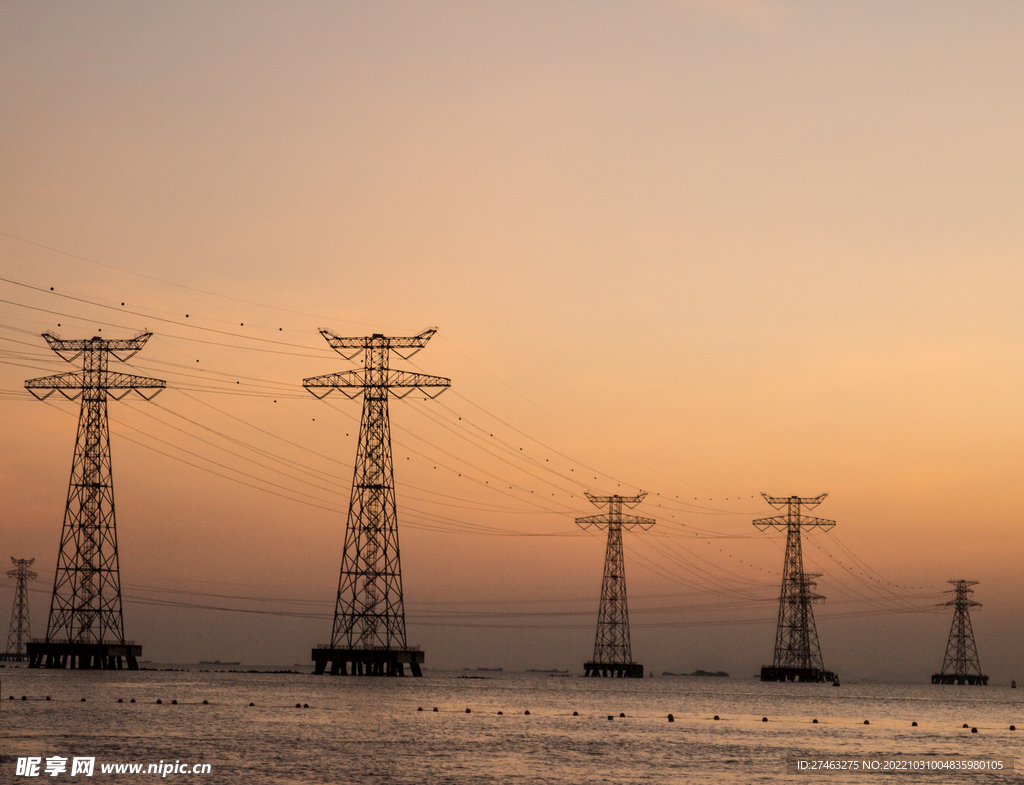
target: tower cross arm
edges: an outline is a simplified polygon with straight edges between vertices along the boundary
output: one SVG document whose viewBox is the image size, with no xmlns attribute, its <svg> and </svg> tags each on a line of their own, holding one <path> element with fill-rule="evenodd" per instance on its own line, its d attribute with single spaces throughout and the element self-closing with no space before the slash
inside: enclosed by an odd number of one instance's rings
<svg viewBox="0 0 1024 785">
<path fill-rule="evenodd" d="M 318 398 L 322 398 L 335 389 L 339 389 L 350 398 L 356 398 L 366 387 L 385 387 L 397 397 L 404 397 L 414 390 L 424 391 L 435 388 L 437 392 L 429 397 L 436 397 L 451 385 L 450 379 L 442 377 L 397 370 L 389 370 L 383 384 L 369 378 L 366 369 L 360 369 L 307 378 L 303 380 L 303 386 Z"/>
<path fill-rule="evenodd" d="M 72 372 L 27 380 L 24 385 L 37 399 L 44 400 L 57 391 L 70 400 L 79 397 L 84 389 L 91 388 L 84 372 Z M 101 386 L 112 398 L 119 399 L 131 391 L 135 391 L 146 400 L 150 400 L 162 390 L 166 388 L 166 382 L 162 380 L 130 374 L 108 372 L 103 375 Z M 154 390 L 152 394 L 146 395 L 142 390 Z M 120 395 L 113 393 L 114 390 L 123 391 Z"/>
<path fill-rule="evenodd" d="M 828 492 L 815 497 L 774 497 L 762 492 L 763 498 L 771 505 L 777 508 L 781 508 L 791 503 L 796 503 L 802 506 L 812 508 L 821 504 L 828 495 Z"/>
<path fill-rule="evenodd" d="M 640 528 L 644 530 L 648 530 L 656 523 L 655 519 L 641 517 L 639 516 L 621 516 L 621 519 L 617 519 L 610 521 L 608 515 L 594 515 L 581 517 L 575 519 L 576 524 L 583 529 L 589 528 L 592 526 L 606 526 L 612 523 L 620 524 L 622 528 L 627 529 Z"/>
<path fill-rule="evenodd" d="M 437 328 L 428 328 L 416 336 L 402 337 L 386 337 L 379 335 L 370 336 L 350 337 L 341 336 L 329 329 L 323 327 L 320 332 L 328 342 L 330 346 L 348 359 L 354 358 L 359 352 L 368 348 L 376 342 L 382 342 L 390 349 L 396 351 L 403 359 L 407 359 L 424 347 L 433 335 L 437 332 Z M 398 350 L 413 350 L 405 352 Z"/>
<path fill-rule="evenodd" d="M 621 503 L 625 507 L 632 508 L 638 505 L 646 497 L 647 492 L 643 491 L 636 495 L 631 497 L 617 496 L 618 495 L 609 496 L 598 496 L 589 492 L 585 492 L 585 496 L 594 504 L 598 506 L 603 506 L 615 502 Z"/>
<path fill-rule="evenodd" d="M 51 349 L 65 360 L 70 362 L 77 358 L 82 352 L 98 348 L 108 352 L 121 362 L 126 361 L 143 348 L 153 333 L 143 332 L 132 338 L 128 339 L 102 340 L 97 338 L 91 339 L 76 339 L 72 340 L 62 339 L 51 333 L 46 333 L 42 335 Z"/>
<path fill-rule="evenodd" d="M 790 523 L 788 516 L 775 516 L 767 518 L 756 519 L 751 523 L 760 530 L 764 531 L 769 528 L 783 529 L 787 528 Z M 810 516 L 801 516 L 792 521 L 802 527 L 815 527 L 828 530 L 835 526 L 836 522 L 833 520 L 824 519 Z"/>
</svg>

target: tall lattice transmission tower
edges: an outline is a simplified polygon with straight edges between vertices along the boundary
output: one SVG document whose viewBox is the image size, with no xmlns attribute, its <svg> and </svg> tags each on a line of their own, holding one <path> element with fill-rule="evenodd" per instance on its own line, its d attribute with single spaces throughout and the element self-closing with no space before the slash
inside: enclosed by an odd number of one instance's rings
<svg viewBox="0 0 1024 785">
<path fill-rule="evenodd" d="M 587 498 L 598 507 L 607 506 L 607 513 L 577 518 L 576 523 L 582 528 L 607 527 L 608 531 L 600 604 L 593 659 L 585 664 L 585 675 L 591 677 L 619 677 L 642 678 L 644 674 L 643 665 L 633 661 L 631 651 L 622 534 L 623 529 L 639 528 L 647 530 L 656 523 L 653 519 L 623 514 L 623 507 L 631 509 L 637 506 L 647 494 L 643 492 L 635 496 L 598 496 L 586 493 Z"/>
<path fill-rule="evenodd" d="M 970 618 L 969 608 L 982 606 L 968 596 L 974 592 L 970 587 L 980 582 L 972 580 L 949 580 L 955 588 L 946 592 L 955 594 L 954 600 L 939 605 L 945 607 L 953 606 L 955 610 L 941 672 L 932 676 L 932 684 L 953 684 L 988 685 L 988 676 L 982 673 Z"/>
<path fill-rule="evenodd" d="M 38 577 L 37 573 L 28 568 L 34 563 L 34 559 L 16 559 L 11 556 L 11 560 L 16 569 L 9 570 L 6 576 L 17 579 L 16 590 L 10 625 L 6 652 L 0 659 L 21 662 L 26 658 L 25 645 L 30 635 L 30 627 L 29 608 L 27 590 L 27 582 Z"/>
<path fill-rule="evenodd" d="M 816 682 L 837 680 L 836 675 L 824 668 L 812 607 L 813 602 L 822 601 L 824 597 L 814 592 L 817 574 L 805 573 L 802 558 L 801 529 L 812 527 L 828 531 L 835 525 L 835 521 L 803 515 L 802 508 L 814 509 L 826 498 L 827 493 L 816 497 L 771 497 L 762 493 L 766 501 L 776 509 L 787 509 L 784 515 L 754 520 L 753 525 L 763 532 L 770 528 L 787 530 L 787 542 L 782 582 L 773 664 L 761 668 L 761 681 L 787 681 Z"/>
<path fill-rule="evenodd" d="M 69 400 L 81 399 L 80 415 L 46 636 L 45 640 L 28 643 L 29 667 L 66 668 L 136 669 L 142 647 L 124 638 L 107 406 L 108 397 L 118 401 L 133 391 L 148 401 L 166 387 L 165 381 L 108 370 L 110 356 L 124 363 L 142 349 L 152 333 L 142 333 L 132 339 L 106 340 L 96 337 L 80 340 L 63 340 L 49 333 L 42 335 L 54 352 L 68 363 L 81 358 L 82 370 L 28 380 L 24 386 L 41 401 L 58 391 Z"/>
<path fill-rule="evenodd" d="M 414 676 L 422 676 L 423 651 L 407 646 L 389 417 L 389 397 L 403 398 L 416 390 L 434 399 L 451 385 L 447 378 L 390 369 L 390 353 L 407 360 L 424 347 L 437 330 L 431 328 L 413 337 L 388 337 L 378 334 L 367 337 L 343 337 L 323 328 L 320 334 L 346 359 L 353 360 L 362 352 L 364 368 L 304 379 L 303 386 L 319 399 L 338 389 L 350 399 L 364 397 L 331 642 L 312 649 L 316 674 L 324 673 L 329 662 L 332 674 L 404 676 L 407 664 Z"/>
</svg>

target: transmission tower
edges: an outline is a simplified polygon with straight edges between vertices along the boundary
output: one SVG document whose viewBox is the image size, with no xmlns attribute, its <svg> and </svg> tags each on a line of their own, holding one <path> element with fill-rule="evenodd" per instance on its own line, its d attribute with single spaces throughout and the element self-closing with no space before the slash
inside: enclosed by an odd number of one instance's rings
<svg viewBox="0 0 1024 785">
<path fill-rule="evenodd" d="M 577 518 L 576 523 L 582 528 L 607 527 L 608 533 L 600 604 L 593 659 L 585 664 L 585 675 L 591 677 L 620 677 L 643 678 L 643 665 L 633 662 L 630 639 L 622 535 L 622 530 L 638 527 L 648 531 L 655 523 L 654 519 L 622 514 L 623 507 L 635 508 L 647 494 L 643 492 L 634 497 L 611 496 L 601 497 L 586 493 L 587 498 L 598 507 L 607 506 L 607 513 Z"/>
<path fill-rule="evenodd" d="M 42 335 L 54 352 L 68 363 L 81 358 L 83 370 L 28 380 L 25 388 L 42 401 L 57 391 L 70 401 L 81 397 L 80 415 L 46 636 L 45 640 L 28 643 L 29 667 L 122 669 L 125 660 L 129 670 L 137 670 L 142 647 L 124 639 L 107 408 L 107 399 L 120 400 L 133 391 L 149 401 L 167 385 L 160 380 L 107 370 L 110 356 L 124 363 L 142 349 L 152 333 L 142 333 L 132 339 L 106 340 L 97 337 L 81 340 L 62 340 L 49 333 Z"/>
<path fill-rule="evenodd" d="M 754 520 L 753 525 L 762 531 L 772 528 L 787 530 L 787 542 L 780 600 L 773 664 L 761 668 L 761 681 L 797 681 L 804 682 L 837 681 L 836 675 L 824 669 L 812 608 L 813 602 L 822 601 L 824 597 L 814 592 L 816 584 L 813 579 L 821 575 L 804 573 L 800 529 L 812 527 L 828 530 L 835 526 L 835 521 L 802 515 L 802 508 L 814 509 L 825 499 L 827 494 L 811 498 L 793 497 L 771 497 L 762 493 L 766 501 L 776 509 L 786 508 L 786 514 Z"/>
<path fill-rule="evenodd" d="M 16 590 L 10 625 L 6 652 L 0 659 L 20 662 L 25 660 L 25 645 L 30 635 L 29 607 L 27 593 L 27 582 L 38 577 L 37 573 L 28 569 L 35 560 L 16 559 L 11 556 L 11 560 L 16 568 L 8 571 L 6 576 L 17 579 Z"/>
<path fill-rule="evenodd" d="M 955 588 L 945 593 L 955 593 L 955 598 L 948 602 L 938 604 L 943 607 L 953 606 L 955 610 L 941 672 L 932 676 L 932 684 L 949 684 L 988 685 L 988 676 L 982 673 L 969 613 L 969 607 L 981 607 L 981 604 L 969 598 L 973 591 L 970 587 L 980 582 L 971 580 L 949 580 Z"/>
<path fill-rule="evenodd" d="M 319 399 L 338 389 L 351 400 L 363 394 L 363 404 L 331 643 L 312 649 L 316 673 L 323 674 L 329 662 L 332 674 L 404 676 L 406 663 L 414 676 L 420 676 L 424 652 L 407 646 L 389 418 L 389 396 L 403 398 L 417 390 L 434 399 L 450 386 L 450 379 L 389 368 L 390 352 L 406 361 L 423 348 L 437 330 L 432 328 L 412 337 L 342 337 L 325 328 L 320 331 L 331 346 L 349 361 L 363 353 L 363 369 L 304 379 L 303 386 Z"/>
</svg>

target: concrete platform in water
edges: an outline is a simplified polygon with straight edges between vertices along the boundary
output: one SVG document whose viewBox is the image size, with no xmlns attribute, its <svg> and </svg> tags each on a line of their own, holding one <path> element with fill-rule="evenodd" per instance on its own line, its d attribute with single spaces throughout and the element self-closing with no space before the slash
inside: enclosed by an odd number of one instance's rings
<svg viewBox="0 0 1024 785">
<path fill-rule="evenodd" d="M 585 665 L 585 677 L 592 677 L 627 678 L 644 678 L 644 668 L 642 664 L 634 663 L 605 663 L 587 662 Z"/>
<path fill-rule="evenodd" d="M 134 671 L 138 671 L 138 659 L 141 655 L 142 646 L 130 642 L 78 643 L 63 641 L 34 641 L 27 644 L 28 668 L 56 668 L 118 670 L 126 669 Z"/>
<path fill-rule="evenodd" d="M 336 648 L 329 646 L 320 646 L 312 650 L 312 658 L 315 664 L 315 674 L 324 674 L 330 664 L 330 675 L 359 675 L 404 676 L 406 664 L 415 678 L 423 675 L 420 666 L 425 660 L 423 651 L 416 649 L 401 650 Z"/>
</svg>

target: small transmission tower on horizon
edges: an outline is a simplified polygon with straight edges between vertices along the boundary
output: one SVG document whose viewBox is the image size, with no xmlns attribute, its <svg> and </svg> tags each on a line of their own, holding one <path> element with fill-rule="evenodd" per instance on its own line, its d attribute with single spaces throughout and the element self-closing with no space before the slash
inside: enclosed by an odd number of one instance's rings
<svg viewBox="0 0 1024 785">
<path fill-rule="evenodd" d="M 970 607 L 982 607 L 968 596 L 974 592 L 970 587 L 979 584 L 974 580 L 948 580 L 955 587 L 945 593 L 955 593 L 955 598 L 948 602 L 939 604 L 939 608 L 953 606 L 955 610 L 941 672 L 932 676 L 932 684 L 988 685 L 988 676 L 982 673 L 969 613 Z"/>
<path fill-rule="evenodd" d="M 591 527 L 607 527 L 608 533 L 598 620 L 593 659 L 585 664 L 585 676 L 598 677 L 643 678 L 644 672 L 643 665 L 632 660 L 622 539 L 622 530 L 639 527 L 644 530 L 649 529 L 657 522 L 653 519 L 623 514 L 623 507 L 633 509 L 646 497 L 646 491 L 632 497 L 614 496 L 597 496 L 587 492 L 586 497 L 597 507 L 608 506 L 607 513 L 576 518 L 576 523 L 583 529 Z"/>
<path fill-rule="evenodd" d="M 828 530 L 835 526 L 835 521 L 802 515 L 802 508 L 814 509 L 827 497 L 827 493 L 814 497 L 772 497 L 762 493 L 766 501 L 778 510 L 785 508 L 787 514 L 754 520 L 753 525 L 762 531 L 772 528 L 787 531 L 787 539 L 774 654 L 772 666 L 762 666 L 761 681 L 793 681 L 808 682 L 837 681 L 837 676 L 824 668 L 812 607 L 813 602 L 822 601 L 824 597 L 814 592 L 816 584 L 813 579 L 821 575 L 804 572 L 802 554 L 801 529 L 811 527 Z"/>
<path fill-rule="evenodd" d="M 0 659 L 10 661 L 21 662 L 26 659 L 26 651 L 25 646 L 30 636 L 30 625 L 29 608 L 27 592 L 27 582 L 38 577 L 36 572 L 29 570 L 35 559 L 16 559 L 11 556 L 11 560 L 16 569 L 9 570 L 6 576 L 17 579 L 16 590 L 10 625 L 6 651 Z"/>
<path fill-rule="evenodd" d="M 422 676 L 423 651 L 407 646 L 389 416 L 389 397 L 404 398 L 416 389 L 433 399 L 450 387 L 450 379 L 389 368 L 390 352 L 406 361 L 423 348 L 437 330 L 432 328 L 412 337 L 342 337 L 326 329 L 319 330 L 334 350 L 350 361 L 364 354 L 364 369 L 337 373 L 303 379 L 303 386 L 319 399 L 338 389 L 351 400 L 363 394 L 363 404 L 331 643 L 312 649 L 316 674 L 323 674 L 330 662 L 331 674 L 404 676 L 407 663 L 413 676 Z"/>
<path fill-rule="evenodd" d="M 59 391 L 67 400 L 81 399 L 80 415 L 49 617 L 45 640 L 28 642 L 29 667 L 121 669 L 137 670 L 142 647 L 124 639 L 107 404 L 108 397 L 118 401 L 133 391 L 148 401 L 166 387 L 165 381 L 107 370 L 110 356 L 124 363 L 144 347 L 152 333 L 144 332 L 131 339 L 107 340 L 96 337 L 80 340 L 63 340 L 47 332 L 42 336 L 56 354 L 69 363 L 81 357 L 83 370 L 28 380 L 24 386 L 40 401 Z"/>
</svg>

